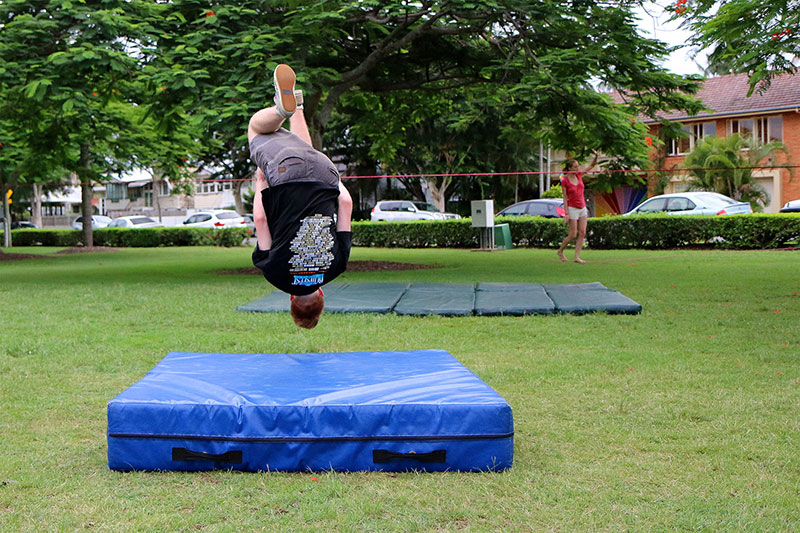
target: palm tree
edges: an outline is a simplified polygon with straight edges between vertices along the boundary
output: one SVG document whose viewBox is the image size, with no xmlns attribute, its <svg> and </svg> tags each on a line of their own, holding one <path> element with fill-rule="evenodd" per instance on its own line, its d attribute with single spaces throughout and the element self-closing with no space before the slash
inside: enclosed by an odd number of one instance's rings
<svg viewBox="0 0 800 533">
<path fill-rule="evenodd" d="M 738 201 L 750 202 L 755 210 L 761 210 L 769 201 L 769 195 L 756 181 L 753 175 L 753 168 L 777 167 L 784 166 L 777 163 L 777 154 L 787 154 L 786 147 L 781 142 L 773 141 L 765 144 L 750 137 L 742 137 L 736 133 L 725 137 L 707 137 L 699 142 L 685 160 L 686 167 L 691 167 L 689 185 L 691 189 L 714 191 L 728 196 Z"/>
</svg>

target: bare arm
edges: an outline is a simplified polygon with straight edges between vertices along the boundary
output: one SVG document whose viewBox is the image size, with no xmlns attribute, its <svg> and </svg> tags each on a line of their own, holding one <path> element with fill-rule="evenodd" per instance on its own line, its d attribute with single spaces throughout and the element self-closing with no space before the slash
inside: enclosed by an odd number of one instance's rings
<svg viewBox="0 0 800 533">
<path fill-rule="evenodd" d="M 337 221 L 336 231 L 351 231 L 351 222 L 353 203 L 350 193 L 340 180 L 339 183 L 339 190 L 340 192 L 338 200 Z"/>
<path fill-rule="evenodd" d="M 254 222 L 256 229 L 257 242 L 259 250 L 270 250 L 272 240 L 267 219 L 262 200 L 262 191 L 268 187 L 266 180 L 262 171 L 259 167 L 256 172 L 256 191 L 254 199 Z"/>
</svg>

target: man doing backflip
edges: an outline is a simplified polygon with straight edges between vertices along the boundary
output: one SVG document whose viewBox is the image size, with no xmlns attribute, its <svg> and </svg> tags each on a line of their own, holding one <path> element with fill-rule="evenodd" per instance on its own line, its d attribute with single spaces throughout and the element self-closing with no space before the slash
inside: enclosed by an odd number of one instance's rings
<svg viewBox="0 0 800 533">
<path fill-rule="evenodd" d="M 254 209 L 257 243 L 253 256 L 253 264 L 260 269 L 271 284 L 290 295 L 292 316 L 298 327 L 315 328 L 324 306 L 324 297 L 321 287 L 345 271 L 350 254 L 352 202 L 351 196 L 342 183 L 335 165 L 322 153 L 314 149 L 302 109 L 302 93 L 294 90 L 296 73 L 287 65 L 281 64 L 274 70 L 275 106 L 262 109 L 250 117 L 248 136 L 251 159 L 257 164 Z M 286 118 L 290 121 L 291 132 L 281 127 Z"/>
</svg>

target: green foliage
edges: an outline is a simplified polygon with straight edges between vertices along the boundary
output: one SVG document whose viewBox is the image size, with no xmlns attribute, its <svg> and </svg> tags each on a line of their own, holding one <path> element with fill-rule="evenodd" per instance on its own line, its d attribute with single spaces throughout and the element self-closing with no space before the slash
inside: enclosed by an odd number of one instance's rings
<svg viewBox="0 0 800 533">
<path fill-rule="evenodd" d="M 551 186 L 551 188 L 544 192 L 541 197 L 544 198 L 563 198 L 563 193 L 562 188 L 560 184 L 556 184 Z"/>
<path fill-rule="evenodd" d="M 678 216 L 656 215 L 590 218 L 587 227 L 587 245 L 596 249 L 667 249 L 702 246 L 737 249 L 754 249 L 779 248 L 800 239 L 800 215 L 774 214 L 739 216 Z M 479 243 L 478 229 L 472 228 L 470 220 L 456 220 L 395 223 L 385 222 L 354 222 L 353 227 L 353 242 L 354 246 L 413 248 L 476 248 Z M 565 225 L 562 220 L 539 217 L 500 217 L 495 222 L 509 224 L 512 240 L 515 246 L 542 248 L 557 248 L 567 234 Z"/>
<path fill-rule="evenodd" d="M 165 228 L 138 228 L 134 229 L 118 228 L 95 229 L 93 242 L 94 246 L 119 247 L 153 247 L 176 246 L 218 246 L 227 247 L 240 246 L 249 235 L 246 228 L 198 228 L 169 227 Z M 15 246 L 52 246 L 75 247 L 84 245 L 82 232 L 78 230 L 27 229 L 12 231 Z M 0 240 L 4 232 L 0 231 Z"/>
<path fill-rule="evenodd" d="M 754 140 L 750 137 L 742 137 L 736 134 L 724 137 L 710 136 L 700 141 L 686 158 L 685 163 L 691 170 L 690 186 L 696 190 L 708 190 L 720 193 L 739 201 L 749 202 L 754 210 L 760 211 L 770 200 L 768 194 L 759 187 L 753 175 L 753 167 L 782 167 L 776 163 L 776 156 L 780 153 L 786 154 L 786 149 L 783 144 L 775 141 L 765 144 Z"/>
<path fill-rule="evenodd" d="M 686 247 L 707 246 L 731 249 L 761 249 L 778 248 L 800 239 L 800 216 L 779 214 L 756 214 L 752 215 L 708 216 L 641 215 L 625 217 L 590 218 L 587 229 L 587 242 L 593 249 L 669 249 Z"/>
<path fill-rule="evenodd" d="M 800 5 L 795 0 L 770 2 L 755 0 L 696 0 L 675 14 L 675 19 L 684 19 L 683 26 L 692 30 L 695 36 L 691 44 L 710 50 L 709 62 L 716 73 L 723 71 L 749 74 L 751 95 L 754 90 L 763 90 L 769 87 L 772 78 L 780 73 L 796 74 L 797 70 L 796 58 L 800 55 Z"/>
</svg>

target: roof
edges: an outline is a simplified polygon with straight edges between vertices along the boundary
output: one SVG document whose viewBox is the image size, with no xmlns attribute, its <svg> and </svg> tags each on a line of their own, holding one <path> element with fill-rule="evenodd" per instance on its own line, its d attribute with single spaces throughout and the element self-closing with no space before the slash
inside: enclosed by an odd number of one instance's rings
<svg viewBox="0 0 800 533">
<path fill-rule="evenodd" d="M 671 120 L 690 119 L 748 113 L 755 113 L 788 109 L 800 108 L 800 75 L 794 76 L 787 74 L 777 75 L 773 79 L 769 88 L 760 94 L 756 89 L 750 97 L 746 96 L 750 88 L 748 74 L 731 74 L 723 76 L 709 78 L 703 82 L 701 87 L 696 95 L 710 111 L 705 110 L 693 116 L 687 115 L 685 111 L 675 111 L 657 114 L 661 118 Z M 621 102 L 621 97 L 617 92 L 610 94 L 615 101 Z M 654 122 L 651 118 L 644 122 Z"/>
</svg>

